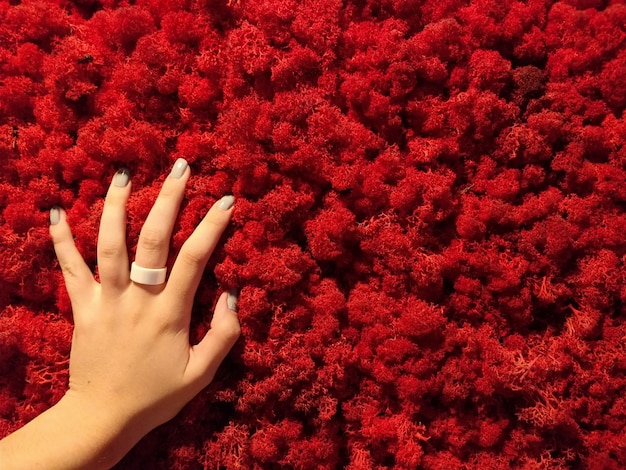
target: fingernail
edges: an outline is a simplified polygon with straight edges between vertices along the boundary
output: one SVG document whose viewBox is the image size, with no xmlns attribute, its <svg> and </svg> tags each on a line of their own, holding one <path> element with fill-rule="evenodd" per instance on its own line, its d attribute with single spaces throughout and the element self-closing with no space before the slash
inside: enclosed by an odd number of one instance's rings
<svg viewBox="0 0 626 470">
<path fill-rule="evenodd" d="M 227 300 L 227 305 L 229 309 L 230 310 L 236 312 L 238 311 L 238 293 L 237 289 L 232 289 L 228 291 Z"/>
<path fill-rule="evenodd" d="M 188 164 L 185 159 L 181 158 L 180 158 L 174 163 L 173 167 L 169 176 L 177 179 L 182 177 L 188 165 Z"/>
<path fill-rule="evenodd" d="M 227 195 L 222 198 L 221 199 L 218 206 L 219 208 L 220 209 L 225 211 L 229 209 L 233 206 L 235 198 L 231 195 Z"/>
<path fill-rule="evenodd" d="M 128 184 L 130 176 L 129 170 L 125 168 L 121 168 L 123 169 L 118 170 L 114 176 L 113 182 L 116 187 L 124 187 Z"/>
<path fill-rule="evenodd" d="M 51 225 L 55 225 L 59 223 L 60 219 L 60 208 L 58 207 L 53 207 L 50 211 L 50 221 Z"/>
</svg>

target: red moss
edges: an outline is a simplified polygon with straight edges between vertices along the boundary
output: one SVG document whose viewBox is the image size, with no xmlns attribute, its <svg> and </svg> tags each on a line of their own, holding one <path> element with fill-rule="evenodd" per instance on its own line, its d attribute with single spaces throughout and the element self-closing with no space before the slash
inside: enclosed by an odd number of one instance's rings
<svg viewBox="0 0 626 470">
<path fill-rule="evenodd" d="M 163 176 L 177 157 L 188 159 L 193 175 L 171 247 L 177 251 L 211 204 L 226 192 L 237 198 L 232 226 L 216 251 L 197 298 L 191 340 L 201 337 L 218 289 L 239 287 L 243 338 L 209 390 L 198 396 L 178 418 L 143 440 L 118 468 L 193 466 L 327 468 L 507 468 L 624 467 L 623 432 L 626 361 L 622 352 L 624 308 L 626 161 L 625 85 L 626 8 L 618 2 L 572 1 L 381 2 L 145 1 L 133 6 L 115 1 L 29 1 L 0 3 L 0 325 L 0 435 L 5 435 L 55 402 L 66 387 L 71 308 L 47 234 L 47 210 L 56 204 L 66 207 L 79 247 L 93 268 L 101 202 L 111 176 L 122 165 L 132 169 L 134 190 L 129 205 L 129 245 L 132 251 Z"/>
</svg>

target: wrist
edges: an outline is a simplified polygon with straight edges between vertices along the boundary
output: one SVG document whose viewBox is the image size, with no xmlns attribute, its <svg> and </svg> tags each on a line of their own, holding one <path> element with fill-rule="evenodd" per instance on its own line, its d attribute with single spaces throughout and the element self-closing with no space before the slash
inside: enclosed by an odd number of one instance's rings
<svg viewBox="0 0 626 470">
<path fill-rule="evenodd" d="M 73 435 L 77 441 L 82 443 L 85 458 L 89 460 L 85 468 L 109 468 L 115 465 L 150 429 L 146 428 L 137 417 L 129 414 L 115 403 L 106 403 L 81 396 L 69 390 L 61 400 L 55 406 L 59 415 L 64 417 L 75 426 L 76 431 Z"/>
<path fill-rule="evenodd" d="M 108 469 L 114 466 L 149 430 L 135 424 L 140 421 L 123 415 L 111 408 L 110 404 L 98 403 L 74 393 L 68 392 L 58 403 L 0 442 L 0 468 L 23 469 Z"/>
</svg>

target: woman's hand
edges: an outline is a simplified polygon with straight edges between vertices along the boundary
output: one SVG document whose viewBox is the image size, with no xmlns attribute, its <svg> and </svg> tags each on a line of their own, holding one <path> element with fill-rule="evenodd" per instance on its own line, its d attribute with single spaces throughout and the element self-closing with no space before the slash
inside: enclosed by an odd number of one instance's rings
<svg viewBox="0 0 626 470">
<path fill-rule="evenodd" d="M 76 248 L 64 212 L 58 209 L 58 223 L 50 225 L 50 231 L 72 304 L 75 326 L 70 361 L 70 394 L 101 404 L 112 403 L 125 415 L 132 416 L 142 413 L 150 426 L 154 427 L 174 417 L 187 402 L 210 383 L 218 367 L 239 336 L 240 330 L 237 315 L 227 307 L 227 293 L 222 294 L 217 304 L 210 330 L 198 345 L 189 346 L 190 316 L 195 293 L 208 260 L 231 217 L 233 199 L 230 195 L 215 204 L 183 246 L 166 283 L 154 287 L 131 282 L 126 242 L 126 203 L 130 194 L 130 182 L 126 171 L 116 173 L 106 197 L 99 232 L 97 252 L 100 283 L 96 281 Z M 144 224 L 137 245 L 135 262 L 143 268 L 161 268 L 166 264 L 172 231 L 190 172 L 186 162 L 180 158 L 164 182 L 158 198 Z"/>
<path fill-rule="evenodd" d="M 65 212 L 58 208 L 52 209 L 50 231 L 71 301 L 75 324 L 71 350 L 69 390 L 59 404 L 56 419 L 85 420 L 96 437 L 104 434 L 104 442 L 96 442 L 92 447 L 96 460 L 77 462 L 78 466 L 107 466 L 115 463 L 147 432 L 174 417 L 186 403 L 211 382 L 218 367 L 241 334 L 236 309 L 236 297 L 231 293 L 223 293 L 218 300 L 209 331 L 200 343 L 192 346 L 189 342 L 190 314 L 195 293 L 208 260 L 230 219 L 234 198 L 228 195 L 214 204 L 181 249 L 165 284 L 145 285 L 131 280 L 126 242 L 126 205 L 131 187 L 128 172 L 120 171 L 114 177 L 106 197 L 99 232 L 97 252 L 100 283 L 96 280 L 75 246 Z M 135 263 L 144 268 L 162 268 L 166 264 L 172 231 L 190 172 L 186 161 L 179 159 L 164 182 L 158 198 L 141 231 L 136 252 Z M 44 438 L 37 428 L 35 440 Z M 34 442 L 26 443 L 24 449 L 32 448 Z M 6 439 L 11 439 L 36 421 Z M 57 467 L 49 461 L 46 468 Z"/>
</svg>

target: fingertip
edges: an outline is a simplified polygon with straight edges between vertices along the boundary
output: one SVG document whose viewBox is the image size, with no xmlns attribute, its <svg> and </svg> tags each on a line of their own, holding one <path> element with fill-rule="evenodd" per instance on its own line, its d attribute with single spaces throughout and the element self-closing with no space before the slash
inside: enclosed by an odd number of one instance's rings
<svg viewBox="0 0 626 470">
<path fill-rule="evenodd" d="M 50 235 L 54 241 L 61 239 L 66 238 L 67 232 L 71 231 L 67 222 L 67 214 L 65 210 L 59 206 L 55 206 L 50 209 L 49 216 L 49 231 Z"/>
<path fill-rule="evenodd" d="M 130 171 L 126 168 L 120 168 L 112 177 L 105 199 L 105 209 L 108 203 L 120 204 L 125 206 L 130 196 L 132 183 Z"/>
<path fill-rule="evenodd" d="M 224 195 L 216 204 L 219 209 L 223 211 L 229 211 L 233 208 L 235 200 L 235 197 L 232 195 Z"/>
<path fill-rule="evenodd" d="M 229 310 L 235 313 L 238 313 L 238 290 L 236 289 L 232 289 L 227 292 L 227 306 Z"/>
<path fill-rule="evenodd" d="M 238 311 L 238 289 L 232 289 L 227 291 L 222 292 L 216 304 L 214 312 L 214 316 L 217 314 L 224 315 L 233 316 L 237 317 Z"/>
<path fill-rule="evenodd" d="M 175 179 L 188 178 L 190 174 L 190 168 L 188 162 L 183 158 L 178 158 L 174 163 L 168 177 Z"/>
<path fill-rule="evenodd" d="M 130 185 L 130 170 L 124 167 L 118 170 L 113 177 L 112 182 L 112 186 L 118 188 L 124 188 Z"/>
<path fill-rule="evenodd" d="M 211 323 L 211 328 L 220 330 L 228 342 L 235 342 L 240 334 L 240 324 L 236 309 L 238 300 L 232 293 L 233 291 L 225 291 L 220 295 L 214 311 L 213 319 Z"/>
<path fill-rule="evenodd" d="M 220 294 L 220 295 L 216 304 L 215 311 L 216 313 L 219 309 L 219 311 L 224 310 L 225 305 L 227 310 L 228 309 L 227 304 L 227 299 L 228 293 L 229 292 L 225 291 Z"/>
<path fill-rule="evenodd" d="M 229 224 L 232 217 L 234 204 L 234 196 L 227 195 L 216 201 L 209 209 L 203 220 L 214 226 L 219 228 L 219 235 L 223 232 Z"/>
<path fill-rule="evenodd" d="M 56 225 L 60 222 L 62 213 L 62 208 L 58 206 L 55 206 L 51 208 L 49 213 L 50 223 L 51 226 Z"/>
</svg>

